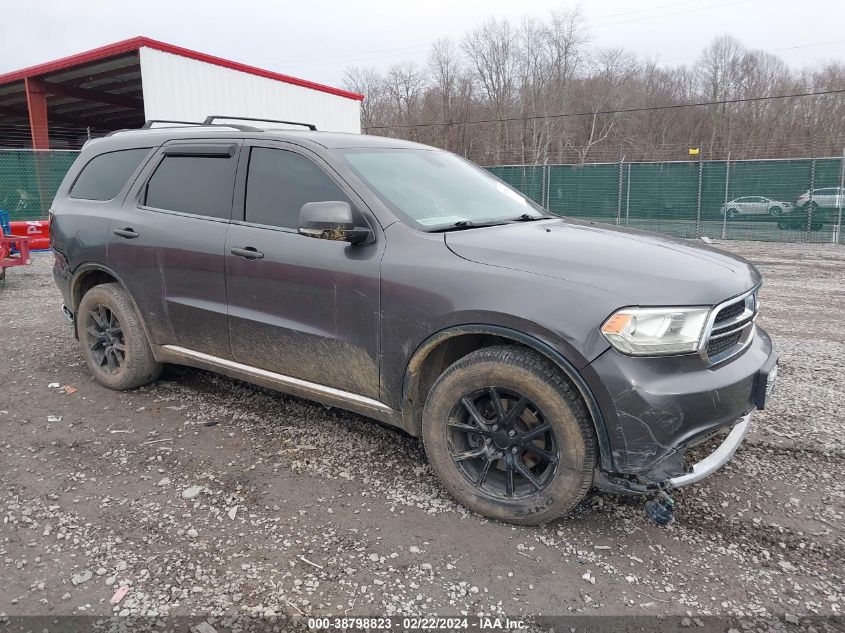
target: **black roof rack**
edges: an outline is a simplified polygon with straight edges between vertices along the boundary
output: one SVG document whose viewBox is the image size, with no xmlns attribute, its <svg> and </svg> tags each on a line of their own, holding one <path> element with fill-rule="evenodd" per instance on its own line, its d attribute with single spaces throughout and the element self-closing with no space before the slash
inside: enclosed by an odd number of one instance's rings
<svg viewBox="0 0 845 633">
<path fill-rule="evenodd" d="M 207 119 L 203 122 L 159 119 L 152 119 L 150 120 L 146 120 L 141 129 L 152 129 L 153 124 L 160 123 L 178 124 L 180 126 L 211 126 L 226 127 L 236 129 L 240 131 L 262 131 L 261 129 L 253 126 L 233 124 L 217 124 L 213 123 Z"/>
<path fill-rule="evenodd" d="M 203 122 L 193 121 L 174 120 L 162 119 L 152 119 L 146 120 L 140 129 L 158 129 L 152 126 L 159 123 L 168 124 L 173 124 L 171 127 L 193 126 L 202 127 L 210 126 L 234 129 L 241 131 L 252 132 L 258 132 L 265 131 L 261 128 L 233 123 L 214 123 L 215 120 L 237 120 L 278 123 L 290 125 L 304 126 L 313 132 L 317 130 L 316 124 L 270 119 L 237 116 L 209 115 Z M 105 136 L 111 136 L 118 133 L 129 131 L 129 129 L 123 129 L 110 132 Z"/>
<path fill-rule="evenodd" d="M 213 125 L 214 120 L 218 119 L 231 120 L 237 120 L 263 122 L 280 123 L 290 125 L 302 126 L 307 128 L 312 131 L 317 131 L 316 124 L 282 120 L 262 118 L 257 118 L 240 116 L 210 115 L 203 122 L 204 125 Z"/>
<path fill-rule="evenodd" d="M 170 120 L 158 119 L 149 119 L 151 120 L 146 120 L 141 129 L 151 129 L 154 124 L 159 123 L 166 123 L 188 125 L 202 125 L 202 123 L 193 121 Z"/>
</svg>

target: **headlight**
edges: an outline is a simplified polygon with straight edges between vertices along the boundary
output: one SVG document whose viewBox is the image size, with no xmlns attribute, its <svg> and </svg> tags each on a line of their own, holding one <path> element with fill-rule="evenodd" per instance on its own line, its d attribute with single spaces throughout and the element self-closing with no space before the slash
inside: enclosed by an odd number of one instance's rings
<svg viewBox="0 0 845 633">
<path fill-rule="evenodd" d="M 664 355 L 697 352 L 710 308 L 625 308 L 613 314 L 601 327 L 602 333 L 612 346 L 621 352 L 633 355 Z"/>
</svg>

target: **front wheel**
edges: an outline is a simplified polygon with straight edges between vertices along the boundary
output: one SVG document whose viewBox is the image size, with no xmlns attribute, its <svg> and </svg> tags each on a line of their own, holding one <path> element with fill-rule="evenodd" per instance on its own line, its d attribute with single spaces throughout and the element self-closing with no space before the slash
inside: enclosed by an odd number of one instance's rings
<svg viewBox="0 0 845 633">
<path fill-rule="evenodd" d="M 771 207 L 769 211 L 770 215 L 775 216 L 780 216 L 783 212 L 783 211 L 782 207 L 776 206 L 772 207 Z"/>
<path fill-rule="evenodd" d="M 78 336 L 86 362 L 96 380 L 106 387 L 117 390 L 132 389 L 155 381 L 162 372 L 163 365 L 155 361 L 140 320 L 127 294 L 118 283 L 110 283 L 93 287 L 84 296 L 80 303 L 76 318 Z"/>
<path fill-rule="evenodd" d="M 596 460 L 595 440 L 590 416 L 575 390 L 552 362 L 536 352 L 515 346 L 498 346 L 478 350 L 457 361 L 443 373 L 432 388 L 425 405 L 422 432 L 425 448 L 433 469 L 448 490 L 457 500 L 478 513 L 498 520 L 525 525 L 538 524 L 552 520 L 574 508 L 590 489 Z"/>
<path fill-rule="evenodd" d="M 728 220 L 729 219 L 735 219 L 738 215 L 738 211 L 735 209 L 729 209 L 727 213 Z"/>
</svg>

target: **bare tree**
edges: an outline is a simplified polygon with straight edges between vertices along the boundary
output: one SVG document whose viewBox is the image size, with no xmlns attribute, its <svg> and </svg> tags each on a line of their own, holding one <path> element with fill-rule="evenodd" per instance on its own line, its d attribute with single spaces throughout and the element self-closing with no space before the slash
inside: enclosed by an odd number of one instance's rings
<svg viewBox="0 0 845 633">
<path fill-rule="evenodd" d="M 501 120 L 509 113 L 516 100 L 517 74 L 516 35 L 512 26 L 508 21 L 491 18 L 465 36 L 462 47 L 475 70 L 477 80 L 483 91 L 492 116 L 495 121 L 495 153 L 500 158 L 508 145 L 507 128 Z"/>
<path fill-rule="evenodd" d="M 383 102 L 385 93 L 384 86 L 384 80 L 375 68 L 359 68 L 353 67 L 347 69 L 344 74 L 343 84 L 346 89 L 366 96 L 361 106 L 361 124 L 364 131 L 377 124 L 386 122 L 381 118 L 385 115 Z"/>
<path fill-rule="evenodd" d="M 589 48 L 589 35 L 578 11 L 557 11 L 541 19 L 524 19 L 516 26 L 505 20 L 489 19 L 465 35 L 459 46 L 448 40 L 435 41 L 424 68 L 411 63 L 396 64 L 383 74 L 371 68 L 348 68 L 344 85 L 366 95 L 362 110 L 362 126 L 371 132 L 407 137 L 455 151 L 487 164 L 510 162 L 530 163 L 617 160 L 621 148 L 630 159 L 673 159 L 686 155 L 687 148 L 705 140 L 705 156 L 715 159 L 730 152 L 734 158 L 788 156 L 806 152 L 813 141 L 821 151 L 838 156 L 845 140 L 845 101 L 841 94 L 802 98 L 756 99 L 764 97 L 818 90 L 841 89 L 845 84 L 845 65 L 836 61 L 796 72 L 775 55 L 747 49 L 732 36 L 720 36 L 708 45 L 693 65 L 672 67 L 639 59 L 620 49 L 597 50 Z M 720 103 L 699 108 L 687 105 L 712 100 Z"/>
<path fill-rule="evenodd" d="M 607 49 L 597 53 L 592 62 L 589 77 L 579 80 L 580 88 L 578 97 L 574 100 L 574 104 L 588 114 L 580 118 L 581 127 L 575 129 L 573 134 L 566 138 L 566 145 L 577 154 L 579 162 L 584 163 L 593 147 L 605 141 L 624 114 L 614 111 L 624 109 L 630 102 L 631 89 L 638 72 L 638 65 L 634 57 L 620 49 Z"/>
</svg>

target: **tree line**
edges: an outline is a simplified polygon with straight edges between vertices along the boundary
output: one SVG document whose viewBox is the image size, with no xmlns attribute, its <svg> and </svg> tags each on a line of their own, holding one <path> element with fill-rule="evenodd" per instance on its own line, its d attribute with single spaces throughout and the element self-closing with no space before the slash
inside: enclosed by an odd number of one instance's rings
<svg viewBox="0 0 845 633">
<path fill-rule="evenodd" d="M 362 105 L 362 127 L 366 133 L 400 137 L 444 148 L 485 164 L 585 163 L 624 160 L 685 160 L 691 147 L 700 148 L 703 158 L 770 158 L 842 155 L 845 138 L 845 100 L 844 93 L 760 100 L 765 97 L 845 89 L 845 64 L 833 60 L 813 68 L 793 69 L 772 52 L 747 49 L 730 34 L 715 38 L 692 64 L 670 66 L 643 60 L 620 48 L 593 48 L 583 16 L 577 11 L 554 11 L 545 19 L 524 18 L 519 24 L 493 17 L 466 33 L 459 42 L 443 38 L 432 43 L 427 63 L 403 62 L 381 71 L 371 67 L 349 67 L 344 74 L 345 87 L 366 95 Z M 665 107 L 704 102 L 718 104 L 689 107 Z"/>
</svg>

